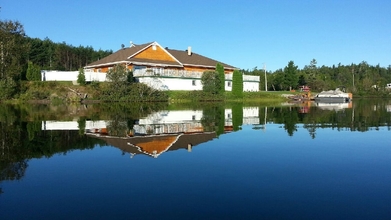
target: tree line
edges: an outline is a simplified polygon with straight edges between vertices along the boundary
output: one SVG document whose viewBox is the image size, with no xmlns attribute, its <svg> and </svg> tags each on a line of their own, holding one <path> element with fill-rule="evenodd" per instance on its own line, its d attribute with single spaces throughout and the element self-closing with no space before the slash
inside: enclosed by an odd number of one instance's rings
<svg viewBox="0 0 391 220">
<path fill-rule="evenodd" d="M 22 24 L 18 21 L 0 20 L 0 99 L 6 99 L 10 98 L 21 91 L 21 81 L 26 80 L 37 80 L 41 70 L 51 70 L 74 71 L 92 62 L 100 59 L 112 53 L 112 50 L 96 50 L 89 46 L 80 46 L 76 47 L 68 44 L 66 42 L 56 43 L 47 38 L 43 39 L 27 37 Z M 29 67 L 32 70 L 29 72 Z"/>
<path fill-rule="evenodd" d="M 358 64 L 343 65 L 340 63 L 331 67 L 325 66 L 317 66 L 317 62 L 316 59 L 312 59 L 308 65 L 305 65 L 303 69 L 299 69 L 294 63 L 294 61 L 289 61 L 285 68 L 267 72 L 267 87 L 269 91 L 285 91 L 299 89 L 300 86 L 309 86 L 312 90 L 317 91 L 328 90 L 343 87 L 348 91 L 352 92 L 365 93 L 384 91 L 387 84 L 391 82 L 391 64 L 387 67 L 381 67 L 379 64 L 375 65 L 371 65 L 364 61 Z M 256 67 L 251 70 L 241 70 L 244 74 L 261 76 L 261 79 L 263 79 L 265 71 Z M 260 86 L 260 90 L 264 90 L 265 86 L 265 81 L 261 80 Z"/>
</svg>

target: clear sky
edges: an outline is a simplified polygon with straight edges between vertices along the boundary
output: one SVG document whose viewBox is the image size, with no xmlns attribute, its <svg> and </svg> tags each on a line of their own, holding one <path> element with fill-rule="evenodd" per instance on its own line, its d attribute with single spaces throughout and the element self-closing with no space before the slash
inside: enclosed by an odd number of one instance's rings
<svg viewBox="0 0 391 220">
<path fill-rule="evenodd" d="M 391 66 L 391 0 L 219 0 L 144 0 L 140 1 L 130 0 L 97 0 L 93 1 L 77 0 L 0 0 L 0 20 L 17 20 L 23 24 L 26 34 L 30 37 L 43 39 L 47 37 L 55 42 L 63 42 L 75 46 L 91 46 L 95 49 L 118 51 L 122 44 L 128 45 L 131 40 L 135 45 L 156 41 L 163 47 L 186 50 L 189 45 L 194 52 L 243 69 L 262 68 L 265 62 L 268 70 L 274 70 L 285 67 L 291 59 L 300 69 L 309 64 L 312 59 L 316 59 L 319 65 L 331 66 L 340 63 L 344 65 L 366 61 L 369 65 Z"/>
</svg>

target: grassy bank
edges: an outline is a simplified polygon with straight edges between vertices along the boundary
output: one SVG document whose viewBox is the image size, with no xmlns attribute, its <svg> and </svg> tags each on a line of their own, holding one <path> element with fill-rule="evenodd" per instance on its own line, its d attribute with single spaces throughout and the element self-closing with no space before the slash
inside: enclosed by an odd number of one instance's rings
<svg viewBox="0 0 391 220">
<path fill-rule="evenodd" d="M 27 102 L 44 103 L 50 103 L 55 104 L 79 102 L 83 100 L 92 102 L 97 101 L 101 101 L 102 90 L 107 86 L 106 82 L 97 83 L 97 82 L 88 84 L 83 86 L 81 85 L 75 85 L 71 82 L 22 82 L 21 87 L 21 91 L 13 100 L 9 100 L 6 102 L 16 102 L 23 103 Z M 254 103 L 268 103 L 266 104 L 280 103 L 287 100 L 282 96 L 285 94 L 295 94 L 287 91 L 271 91 L 267 92 L 263 91 L 255 92 L 244 92 L 242 98 L 235 97 L 231 92 L 226 92 L 222 95 L 208 95 L 201 91 L 164 91 L 163 93 L 169 97 L 169 103 L 183 103 L 206 102 L 230 102 L 235 103 L 239 102 Z"/>
</svg>

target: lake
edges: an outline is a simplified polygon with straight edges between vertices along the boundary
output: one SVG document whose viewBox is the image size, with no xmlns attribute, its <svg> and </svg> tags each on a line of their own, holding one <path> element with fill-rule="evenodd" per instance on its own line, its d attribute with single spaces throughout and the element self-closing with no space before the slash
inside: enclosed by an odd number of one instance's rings
<svg viewBox="0 0 391 220">
<path fill-rule="evenodd" d="M 199 104 L 195 106 L 180 104 L 173 106 L 160 105 L 148 106 L 107 105 L 55 106 L 38 105 L 16 106 L 0 105 L 0 151 L 1 155 L 0 204 L 1 219 L 240 219 L 391 219 L 391 100 L 375 100 L 355 100 L 351 103 L 339 104 L 315 103 L 285 103 L 280 106 L 266 106 L 254 104 Z"/>
</svg>

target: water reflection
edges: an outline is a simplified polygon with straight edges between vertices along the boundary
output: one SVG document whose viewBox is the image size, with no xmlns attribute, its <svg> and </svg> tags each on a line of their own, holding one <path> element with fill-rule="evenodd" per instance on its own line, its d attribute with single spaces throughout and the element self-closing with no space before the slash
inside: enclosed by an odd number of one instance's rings
<svg viewBox="0 0 391 220">
<path fill-rule="evenodd" d="M 351 106 L 320 106 L 315 103 L 297 103 L 281 106 L 201 104 L 197 106 L 127 106 L 123 105 L 61 106 L 0 106 L 0 204 L 3 219 L 25 219 L 29 218 L 50 219 L 60 216 L 67 219 L 82 218 L 126 218 L 130 212 L 134 218 L 169 218 L 178 212 L 178 206 L 186 213 L 183 217 L 208 218 L 214 212 L 216 218 L 258 218 L 266 216 L 277 219 L 275 212 L 288 219 L 294 211 L 299 216 L 318 217 L 320 212 L 345 213 L 349 209 L 347 216 L 362 216 L 356 210 L 363 210 L 367 213 L 380 213 L 377 218 L 385 216 L 384 212 L 390 199 L 389 188 L 390 147 L 388 138 L 391 122 L 390 101 L 380 100 L 355 100 Z M 128 206 L 135 201 L 146 201 L 136 206 Z M 328 219 L 333 219 L 334 215 L 324 215 Z M 150 212 L 150 207 L 155 207 L 156 212 Z M 13 211 L 16 206 L 20 207 L 18 212 Z M 189 204 L 183 208 L 183 201 Z"/>
<path fill-rule="evenodd" d="M 314 102 L 315 105 L 319 108 L 323 110 L 332 110 L 337 111 L 349 108 L 352 108 L 352 102 L 338 103 L 332 103 L 318 102 Z"/>
<path fill-rule="evenodd" d="M 215 139 L 222 135 L 241 130 L 241 126 L 248 125 L 268 133 L 267 125 L 278 124 L 290 136 L 294 135 L 300 127 L 306 129 L 311 138 L 316 139 L 318 129 L 331 128 L 337 131 L 344 130 L 365 132 L 371 130 L 378 130 L 383 127 L 391 131 L 391 105 L 389 101 L 379 100 L 355 100 L 354 103 L 333 104 L 317 103 L 298 103 L 287 106 L 244 106 L 240 104 L 231 106 L 225 106 L 218 104 L 201 105 L 197 107 L 168 110 L 166 106 L 146 106 L 100 105 L 73 107 L 32 106 L 0 106 L 0 160 L 1 180 L 17 180 L 22 178 L 28 166 L 28 161 L 32 158 L 50 157 L 56 154 L 63 153 L 77 149 L 90 149 L 108 144 L 118 148 L 124 153 L 128 153 L 133 157 L 139 154 L 146 155 L 156 158 L 164 153 L 181 149 L 190 151 L 199 144 Z"/>
</svg>

